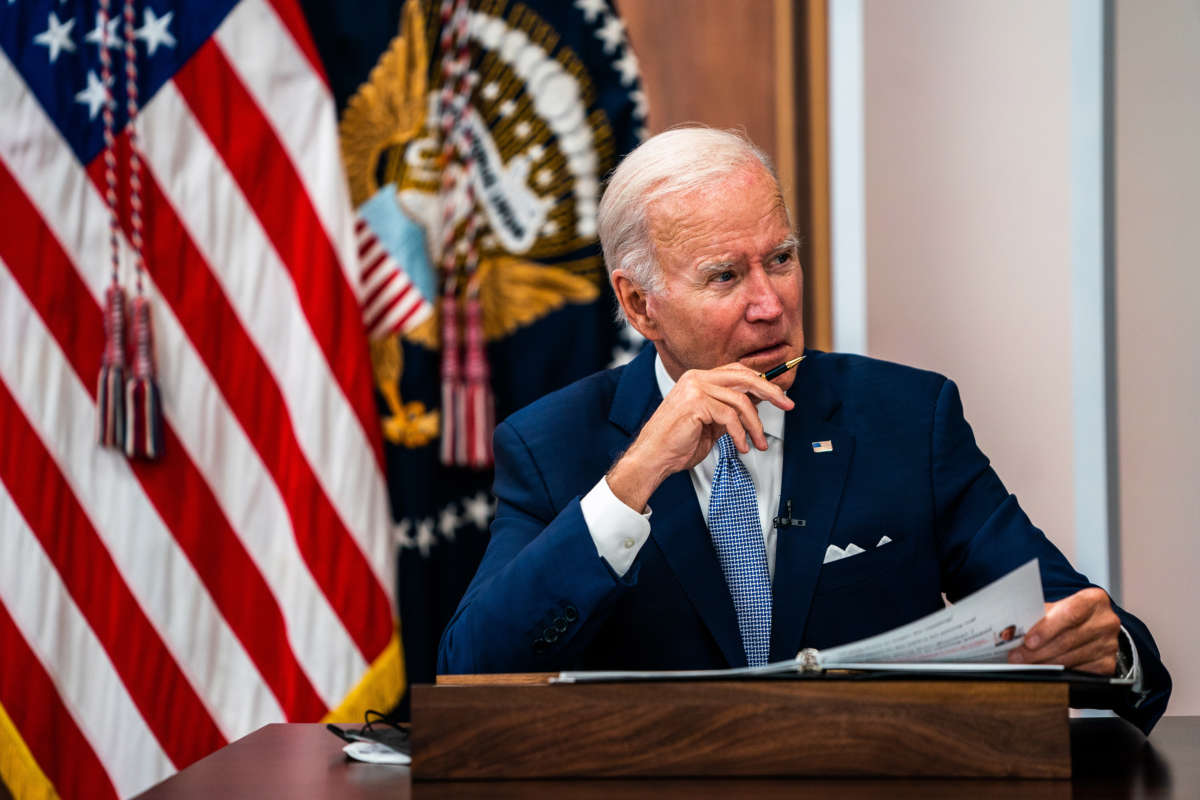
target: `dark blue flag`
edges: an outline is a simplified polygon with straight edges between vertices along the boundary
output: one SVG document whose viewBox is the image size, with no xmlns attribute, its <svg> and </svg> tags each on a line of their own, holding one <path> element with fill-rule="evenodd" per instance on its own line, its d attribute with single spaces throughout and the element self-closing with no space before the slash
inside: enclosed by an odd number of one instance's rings
<svg viewBox="0 0 1200 800">
<path fill-rule="evenodd" d="M 343 157 L 357 214 L 364 321 L 370 334 L 399 560 L 399 612 L 410 683 L 433 681 L 438 639 L 481 558 L 493 509 L 490 439 L 494 423 L 553 389 L 630 357 L 634 344 L 613 320 L 614 305 L 596 238 L 596 214 L 603 179 L 644 134 L 646 107 L 634 55 L 617 12 L 607 0 L 481 0 L 409 1 L 367 5 L 308 2 L 305 9 L 338 103 Z"/>
</svg>

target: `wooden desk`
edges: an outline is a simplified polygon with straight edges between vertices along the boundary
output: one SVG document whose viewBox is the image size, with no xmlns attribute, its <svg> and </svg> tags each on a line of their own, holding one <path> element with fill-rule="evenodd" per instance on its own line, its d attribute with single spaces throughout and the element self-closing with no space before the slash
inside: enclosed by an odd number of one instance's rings
<svg viewBox="0 0 1200 800">
<path fill-rule="evenodd" d="M 1200 717 L 1164 717 L 1148 740 L 1129 724 L 1117 718 L 1071 720 L 1071 745 L 1075 774 L 1071 781 L 999 780 L 935 780 L 883 779 L 790 780 L 756 779 L 537 781 L 411 783 L 408 768 L 349 762 L 342 753 L 340 741 L 317 724 L 270 724 L 200 761 L 139 796 L 145 800 L 218 797 L 224 800 L 270 796 L 306 798 L 432 798 L 466 796 L 482 798 L 566 797 L 587 800 L 617 797 L 662 800 L 697 796 L 787 798 L 823 797 L 856 798 L 969 798 L 973 800 L 1065 798 L 1195 797 L 1200 789 Z"/>
</svg>

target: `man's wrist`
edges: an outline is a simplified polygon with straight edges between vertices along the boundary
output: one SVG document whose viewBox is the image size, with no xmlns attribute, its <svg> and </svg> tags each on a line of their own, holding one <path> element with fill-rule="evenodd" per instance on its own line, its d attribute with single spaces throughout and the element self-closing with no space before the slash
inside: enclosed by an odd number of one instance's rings
<svg viewBox="0 0 1200 800">
<path fill-rule="evenodd" d="M 640 514 L 645 512 L 650 498 L 666 477 L 659 468 L 645 462 L 641 457 L 635 444 L 621 456 L 605 476 L 609 488 L 613 495 L 627 506 Z"/>
</svg>

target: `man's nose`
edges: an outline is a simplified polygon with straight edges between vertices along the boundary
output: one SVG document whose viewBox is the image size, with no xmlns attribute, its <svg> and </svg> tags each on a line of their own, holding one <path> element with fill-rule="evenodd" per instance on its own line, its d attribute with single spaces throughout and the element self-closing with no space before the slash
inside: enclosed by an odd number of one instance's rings
<svg viewBox="0 0 1200 800">
<path fill-rule="evenodd" d="M 756 265 L 751 269 L 746 286 L 748 293 L 746 316 L 748 321 L 772 321 L 780 316 L 784 310 L 777 288 L 761 266 Z"/>
</svg>

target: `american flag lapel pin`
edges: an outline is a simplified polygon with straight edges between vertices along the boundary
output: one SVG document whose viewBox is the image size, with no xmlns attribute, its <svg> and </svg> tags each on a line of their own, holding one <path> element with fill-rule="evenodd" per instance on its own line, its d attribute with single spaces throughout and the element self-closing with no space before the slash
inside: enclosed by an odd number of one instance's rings
<svg viewBox="0 0 1200 800">
<path fill-rule="evenodd" d="M 820 441 L 812 442 L 812 448 L 814 453 L 824 453 L 833 451 L 833 445 L 831 440 Z"/>
</svg>

